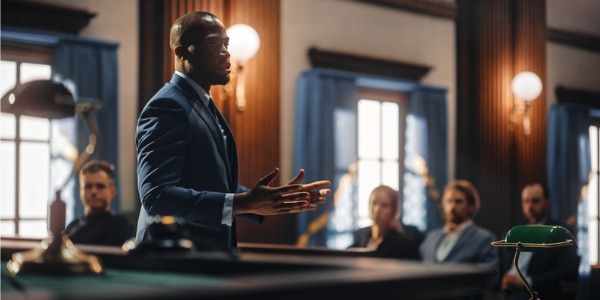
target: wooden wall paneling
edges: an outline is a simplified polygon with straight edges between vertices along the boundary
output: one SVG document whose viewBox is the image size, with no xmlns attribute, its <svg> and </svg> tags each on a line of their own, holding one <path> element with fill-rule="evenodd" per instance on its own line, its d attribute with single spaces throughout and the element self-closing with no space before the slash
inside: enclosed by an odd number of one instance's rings
<svg viewBox="0 0 600 300">
<path fill-rule="evenodd" d="M 520 190 L 524 184 L 535 180 L 546 181 L 546 106 L 544 93 L 531 105 L 531 135 L 526 138 L 523 134 L 521 118 L 513 125 L 511 121 L 516 104 L 510 85 L 513 78 L 520 71 L 533 71 L 544 81 L 546 76 L 545 63 L 546 32 L 544 0 L 502 0 L 488 1 L 464 0 L 459 2 L 457 25 L 458 64 L 457 131 L 457 178 L 472 180 L 479 190 L 482 198 L 482 207 L 476 219 L 481 225 L 500 235 L 512 223 L 522 218 L 520 203 Z"/>
<path fill-rule="evenodd" d="M 513 98 L 510 85 L 514 72 L 513 4 L 511 0 L 485 1 L 467 0 L 460 2 L 457 22 L 458 68 L 457 125 L 457 164 L 456 177 L 472 181 L 481 193 L 482 205 L 479 213 L 475 218 L 478 223 L 499 235 L 511 221 L 514 208 L 517 204 L 514 199 L 515 189 L 514 157 L 516 152 L 514 136 L 510 128 L 510 120 Z"/>
<path fill-rule="evenodd" d="M 139 114 L 147 102 L 164 83 L 163 75 L 165 66 L 164 61 L 164 42 L 163 25 L 164 21 L 163 6 L 163 0 L 148 0 L 139 2 L 140 20 L 140 32 L 139 85 L 138 114 Z"/>
<path fill-rule="evenodd" d="M 256 56 L 247 62 L 244 69 L 246 98 L 246 110 L 242 112 L 238 111 L 233 100 L 228 102 L 232 128 L 236 136 L 240 166 L 240 183 L 247 186 L 252 186 L 259 179 L 279 165 L 279 140 L 280 128 L 279 124 L 280 108 L 279 92 L 280 82 L 280 1 L 276 0 L 230 1 L 231 25 L 238 23 L 244 23 L 250 25 L 258 32 L 261 43 L 260 48 Z M 295 242 L 296 231 L 294 215 L 268 216 L 263 224 L 258 224 L 238 218 L 238 241 L 243 242 L 276 243 L 291 244 Z M 288 179 L 279 178 L 284 182 Z"/>
<path fill-rule="evenodd" d="M 481 18 L 480 22 L 482 30 L 480 34 L 482 63 L 479 67 L 481 73 L 480 114 L 479 126 L 483 129 L 477 139 L 481 145 L 478 172 L 479 188 L 482 195 L 482 207 L 477 220 L 482 225 L 497 232 L 503 230 L 497 225 L 503 223 L 503 216 L 508 215 L 510 206 L 506 205 L 507 199 L 511 199 L 510 188 L 510 167 L 511 149 L 508 113 L 512 99 L 510 95 L 510 82 L 512 70 L 511 39 L 511 28 L 510 19 L 511 5 L 506 1 L 494 1 L 486 4 L 480 3 Z"/>
<path fill-rule="evenodd" d="M 71 34 L 77 34 L 89 24 L 90 20 L 94 18 L 97 14 L 96 12 L 91 12 L 77 5 L 53 3 L 46 3 L 39 1 L 5 0 L 2 3 L 1 18 L 3 26 L 12 26 L 39 30 L 59 32 Z"/>
<path fill-rule="evenodd" d="M 515 1 L 515 75 L 524 70 L 536 73 L 540 78 L 544 87 L 546 80 L 546 28 L 545 1 Z M 515 132 L 516 146 L 517 150 L 515 167 L 518 171 L 516 178 L 516 187 L 520 196 L 520 190 L 524 185 L 533 181 L 546 182 L 546 137 L 547 109 L 545 88 L 543 88 L 542 93 L 532 104 L 530 108 L 531 132 L 530 136 L 524 137 L 522 123 Z M 520 209 L 514 213 L 521 214 Z"/>
<path fill-rule="evenodd" d="M 357 1 L 398 9 L 409 11 L 416 13 L 424 14 L 429 16 L 452 19 L 456 18 L 457 12 L 455 3 L 449 1 L 429 0 L 354 0 Z"/>
<path fill-rule="evenodd" d="M 600 36 L 594 35 L 589 33 L 574 31 L 567 30 L 556 28 L 548 28 L 547 33 L 547 39 L 552 42 L 559 43 L 573 47 L 584 49 L 591 51 L 600 52 Z"/>
</svg>

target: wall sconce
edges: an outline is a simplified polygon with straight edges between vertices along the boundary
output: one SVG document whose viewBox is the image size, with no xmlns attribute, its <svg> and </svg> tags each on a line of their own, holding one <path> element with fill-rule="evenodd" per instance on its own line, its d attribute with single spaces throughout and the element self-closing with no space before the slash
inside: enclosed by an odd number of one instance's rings
<svg viewBox="0 0 600 300">
<path fill-rule="evenodd" d="M 245 83 L 243 71 L 243 68 L 246 62 L 255 56 L 260 46 L 260 39 L 257 32 L 250 26 L 245 24 L 235 24 L 227 29 L 227 34 L 230 39 L 228 49 L 234 64 L 236 65 L 236 84 L 235 88 L 236 100 L 236 106 L 239 111 L 244 111 L 246 103 L 245 96 Z"/>
<path fill-rule="evenodd" d="M 523 115 L 522 119 L 525 136 L 529 136 L 531 132 L 531 129 L 529 113 L 529 107 L 534 100 L 542 93 L 542 83 L 539 77 L 535 73 L 526 71 L 520 73 L 515 76 L 512 82 L 512 90 L 516 97 L 515 108 L 513 111 L 513 123 L 517 123 L 514 118 L 518 118 L 517 106 L 518 107 L 522 108 Z"/>
</svg>

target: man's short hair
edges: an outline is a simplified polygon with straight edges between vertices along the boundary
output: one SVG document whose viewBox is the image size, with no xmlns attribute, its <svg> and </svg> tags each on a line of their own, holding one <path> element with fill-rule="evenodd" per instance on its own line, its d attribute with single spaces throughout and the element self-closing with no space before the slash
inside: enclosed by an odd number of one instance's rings
<svg viewBox="0 0 600 300">
<path fill-rule="evenodd" d="M 178 18 L 172 25 L 170 29 L 170 47 L 172 51 L 174 49 L 181 44 L 181 40 L 190 29 L 202 23 L 205 18 L 211 18 L 218 19 L 216 16 L 208 12 L 200 11 L 193 11 L 195 12 L 190 12 Z"/>
<path fill-rule="evenodd" d="M 92 160 L 90 161 L 84 165 L 80 171 L 80 176 L 82 176 L 89 173 L 95 173 L 100 171 L 104 171 L 109 177 L 113 183 L 114 185 L 115 175 L 115 166 L 106 161 L 100 160 Z"/>
<path fill-rule="evenodd" d="M 523 190 L 526 188 L 532 187 L 536 185 L 540 185 L 542 189 L 544 199 L 548 200 L 550 199 L 550 195 L 548 187 L 545 183 L 539 182 L 533 182 L 524 186 L 522 190 Z"/>
</svg>

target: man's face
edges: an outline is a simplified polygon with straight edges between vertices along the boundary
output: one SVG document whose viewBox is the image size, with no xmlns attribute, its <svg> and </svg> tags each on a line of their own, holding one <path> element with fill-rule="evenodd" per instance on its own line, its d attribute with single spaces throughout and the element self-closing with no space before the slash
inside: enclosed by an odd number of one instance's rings
<svg viewBox="0 0 600 300">
<path fill-rule="evenodd" d="M 229 82 L 230 78 L 230 55 L 227 49 L 229 41 L 226 31 L 222 23 L 218 19 L 211 18 L 203 20 L 201 24 L 189 30 L 187 34 L 183 37 L 181 42 L 191 77 L 197 81 L 202 86 L 219 85 L 223 85 Z"/>
<path fill-rule="evenodd" d="M 443 195 L 442 203 L 442 207 L 444 212 L 446 223 L 452 223 L 458 225 L 470 219 L 473 214 L 475 209 L 474 205 L 468 203 L 466 195 L 462 192 L 456 189 L 450 188 L 445 191 Z"/>
<path fill-rule="evenodd" d="M 530 223 L 534 224 L 538 223 L 546 217 L 549 209 L 550 203 L 549 199 L 544 199 L 543 191 L 542 187 L 538 184 L 534 185 L 525 187 L 522 192 L 521 199 L 523 214 Z"/>
<path fill-rule="evenodd" d="M 110 211 L 110 204 L 112 200 L 116 195 L 117 192 L 110 177 L 103 171 L 99 171 L 97 172 L 87 173 L 80 176 L 80 196 L 85 208 L 86 214 L 92 214 L 102 212 Z"/>
<path fill-rule="evenodd" d="M 391 223 L 396 217 L 397 209 L 393 202 L 394 200 L 388 194 L 383 191 L 376 191 L 371 194 L 369 202 L 370 206 L 370 216 L 373 223 L 379 226 L 388 227 Z"/>
</svg>

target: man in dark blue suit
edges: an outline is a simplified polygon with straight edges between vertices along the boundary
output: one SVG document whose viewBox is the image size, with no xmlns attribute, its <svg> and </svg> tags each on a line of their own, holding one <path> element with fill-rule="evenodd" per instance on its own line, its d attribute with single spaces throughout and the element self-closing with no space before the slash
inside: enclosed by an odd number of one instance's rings
<svg viewBox="0 0 600 300">
<path fill-rule="evenodd" d="M 324 196 L 332 192 L 328 189 L 320 189 L 331 184 L 328 180 L 318 181 L 307 184 L 299 184 L 304 176 L 303 169 L 286 185 L 278 187 L 269 186 L 278 178 L 279 168 L 275 169 L 249 189 L 238 185 L 238 171 L 237 152 L 234 138 L 225 120 L 216 107 L 210 94 L 210 86 L 226 84 L 230 78 L 230 56 L 227 49 L 229 40 L 224 25 L 213 15 L 206 12 L 191 12 L 176 20 L 170 29 L 170 47 L 174 53 L 175 71 L 171 81 L 155 94 L 144 108 L 139 118 L 136 135 L 138 172 L 138 186 L 142 204 L 138 223 L 137 242 L 147 237 L 148 216 L 161 215 L 177 216 L 183 220 L 190 238 L 199 249 L 229 251 L 236 247 L 235 216 L 245 216 L 262 222 L 263 216 L 315 210 L 317 205 L 325 202 Z"/>
</svg>

